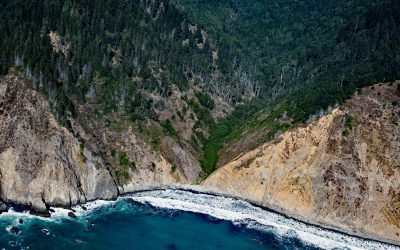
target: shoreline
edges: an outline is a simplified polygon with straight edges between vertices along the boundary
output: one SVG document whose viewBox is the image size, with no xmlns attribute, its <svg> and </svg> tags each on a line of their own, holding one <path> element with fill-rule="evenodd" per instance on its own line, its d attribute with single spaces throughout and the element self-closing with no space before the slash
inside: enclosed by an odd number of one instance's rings
<svg viewBox="0 0 400 250">
<path fill-rule="evenodd" d="M 159 185 L 157 186 L 148 186 L 124 192 L 125 191 L 119 192 L 119 196 L 111 200 L 95 199 L 71 206 L 54 206 L 50 205 L 48 209 L 50 216 L 43 216 L 43 213 L 38 213 L 34 211 L 28 206 L 15 203 L 8 203 L 9 209 L 3 214 L 7 214 L 10 208 L 17 208 L 17 211 L 12 210 L 17 213 L 21 213 L 28 210 L 30 215 L 38 217 L 51 218 L 50 209 L 57 208 L 62 208 L 74 212 L 76 208 L 83 208 L 87 204 L 93 203 L 97 201 L 102 201 L 109 202 L 116 201 L 120 198 L 127 197 L 131 195 L 153 191 L 165 191 L 172 190 L 189 192 L 195 194 L 203 194 L 227 198 L 244 201 L 255 207 L 259 208 L 265 211 L 277 214 L 287 219 L 291 219 L 309 226 L 315 227 L 322 230 L 329 231 L 351 237 L 366 241 L 371 241 L 396 247 L 400 247 L 400 242 L 398 242 L 385 238 L 379 236 L 361 232 L 355 232 L 350 229 L 340 228 L 310 220 L 304 217 L 294 214 L 289 213 L 278 207 L 268 206 L 260 202 L 234 195 L 206 188 L 200 185 Z M 0 217 L 1 219 L 1 212 Z"/>
<path fill-rule="evenodd" d="M 238 196 L 217 191 L 206 188 L 200 185 L 176 185 L 170 186 L 160 186 L 152 188 L 149 187 L 130 192 L 125 193 L 120 195 L 120 197 L 127 196 L 131 194 L 147 192 L 152 191 L 156 191 L 177 190 L 190 192 L 196 194 L 205 194 L 209 195 L 222 197 L 235 199 L 244 201 L 255 207 L 259 208 L 265 211 L 271 212 L 282 216 L 288 219 L 291 219 L 309 226 L 315 227 L 319 229 L 330 231 L 348 236 L 357 238 L 363 240 L 369 241 L 373 241 L 379 243 L 390 245 L 396 247 L 400 247 L 400 242 L 398 242 L 378 236 L 360 232 L 354 232 L 349 229 L 340 228 L 310 220 L 301 216 L 293 214 L 288 213 L 282 209 L 278 207 L 268 206 L 260 202 Z"/>
</svg>

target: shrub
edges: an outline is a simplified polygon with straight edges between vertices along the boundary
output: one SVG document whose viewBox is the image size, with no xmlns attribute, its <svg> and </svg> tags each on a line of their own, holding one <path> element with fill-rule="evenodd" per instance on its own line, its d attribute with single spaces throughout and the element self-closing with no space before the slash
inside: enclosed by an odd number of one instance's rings
<svg viewBox="0 0 400 250">
<path fill-rule="evenodd" d="M 163 133 L 168 136 L 178 139 L 179 139 L 178 133 L 176 131 L 172 125 L 171 121 L 168 119 L 164 121 L 161 121 L 160 124 L 161 125 L 163 129 Z"/>
<path fill-rule="evenodd" d="M 175 166 L 177 165 L 173 164 L 171 166 L 171 172 L 175 172 L 177 167 Z"/>
<path fill-rule="evenodd" d="M 195 95 L 202 106 L 208 108 L 210 110 L 214 109 L 215 105 L 214 101 L 212 99 L 208 93 L 202 92 L 197 92 Z"/>
</svg>

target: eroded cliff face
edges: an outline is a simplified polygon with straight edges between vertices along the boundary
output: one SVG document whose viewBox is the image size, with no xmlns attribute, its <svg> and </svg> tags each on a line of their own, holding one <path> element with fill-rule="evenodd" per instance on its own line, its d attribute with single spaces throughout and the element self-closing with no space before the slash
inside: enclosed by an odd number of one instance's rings
<svg viewBox="0 0 400 250">
<path fill-rule="evenodd" d="M 191 181 L 185 174 L 185 169 L 178 169 L 171 172 L 172 166 L 160 154 L 152 149 L 143 139 L 139 137 L 129 128 L 117 133 L 97 122 L 82 109 L 77 110 L 81 113 L 79 120 L 70 119 L 68 129 L 60 125 L 53 116 L 46 98 L 41 94 L 28 87 L 29 83 L 15 72 L 0 78 L 0 208 L 4 209 L 4 203 L 13 203 L 31 206 L 34 211 L 41 213 L 46 212 L 46 206 L 69 206 L 96 199 L 114 199 L 121 193 L 132 191 L 148 186 L 168 185 L 179 182 L 184 183 Z M 136 167 L 125 170 L 125 181 L 120 181 L 116 173 L 120 163 L 115 161 L 118 156 L 112 157 L 109 152 L 111 147 L 125 153 L 128 160 L 136 162 Z"/>
<path fill-rule="evenodd" d="M 37 211 L 45 211 L 46 204 L 66 206 L 98 198 L 111 199 L 117 197 L 117 189 L 115 183 L 101 158 L 82 148 L 79 141 L 65 128 L 59 125 L 51 114 L 47 101 L 42 95 L 26 87 L 26 82 L 14 74 L 0 79 L 0 185 L 1 197 L 4 201 L 33 206 Z"/>
<path fill-rule="evenodd" d="M 362 90 L 363 94 L 357 94 L 340 109 L 336 109 L 308 126 L 295 129 L 280 136 L 277 141 L 263 145 L 234 159 L 221 167 L 204 182 L 205 187 L 243 197 L 280 209 L 289 214 L 350 231 L 375 235 L 400 242 L 400 107 L 397 103 L 400 98 L 396 92 L 396 85 L 381 84 Z"/>
</svg>

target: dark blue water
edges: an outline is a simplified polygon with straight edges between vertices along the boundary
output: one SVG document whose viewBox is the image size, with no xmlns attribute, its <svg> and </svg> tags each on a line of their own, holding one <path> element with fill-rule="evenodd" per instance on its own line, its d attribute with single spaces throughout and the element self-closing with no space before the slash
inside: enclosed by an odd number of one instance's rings
<svg viewBox="0 0 400 250">
<path fill-rule="evenodd" d="M 182 249 L 202 249 L 206 250 L 219 249 L 239 250 L 264 249 L 316 249 L 302 243 L 295 238 L 279 237 L 271 233 L 248 229 L 244 226 L 235 226 L 232 222 L 216 219 L 209 216 L 180 211 L 156 208 L 149 205 L 136 202 L 130 199 L 123 199 L 111 205 L 97 208 L 87 214 L 75 219 L 64 217 L 55 218 L 47 220 L 30 216 L 15 214 L 4 214 L 0 216 L 0 227 L 3 231 L 0 235 L 0 247 L 6 249 L 148 249 L 163 249 L 167 250 Z M 12 225 L 21 230 L 18 235 L 12 234 L 9 230 Z M 18 221 L 22 217 L 23 225 Z"/>
<path fill-rule="evenodd" d="M 155 190 L 137 193 L 121 198 L 114 202 L 106 202 L 98 201 L 85 205 L 89 207 L 87 211 L 81 207 L 74 208 L 78 218 L 71 218 L 66 215 L 71 210 L 57 209 L 50 219 L 36 217 L 11 211 L 0 215 L 0 250 L 5 249 L 114 249 L 164 250 L 182 249 L 199 250 L 227 249 L 231 250 L 286 249 L 336 249 L 369 249 L 400 250 L 399 247 L 356 237 L 304 223 L 251 204 L 239 199 L 185 190 Z"/>
</svg>

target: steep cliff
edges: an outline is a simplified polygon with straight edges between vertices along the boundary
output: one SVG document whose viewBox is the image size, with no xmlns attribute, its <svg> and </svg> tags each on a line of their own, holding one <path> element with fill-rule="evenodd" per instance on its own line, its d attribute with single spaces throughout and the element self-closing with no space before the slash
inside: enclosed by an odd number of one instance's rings
<svg viewBox="0 0 400 250">
<path fill-rule="evenodd" d="M 46 213 L 46 206 L 69 206 L 96 199 L 115 199 L 119 193 L 135 190 L 140 187 L 174 183 L 179 182 L 187 182 L 182 170 L 171 171 L 172 167 L 159 153 L 155 151 L 142 139 L 134 134 L 130 128 L 117 133 L 106 127 L 102 127 L 102 122 L 93 121 L 88 110 L 80 116 L 80 120 L 69 119 L 69 129 L 59 125 L 51 112 L 46 97 L 30 88 L 27 80 L 14 72 L 0 79 L 0 200 L 3 208 L 5 203 L 10 203 L 31 206 L 34 212 Z M 111 146 L 113 150 L 117 149 L 120 155 L 110 156 Z M 117 174 L 123 171 L 124 180 Z M 84 112 L 83 108 L 77 112 Z"/>
<path fill-rule="evenodd" d="M 381 84 L 361 90 L 341 108 L 334 110 L 313 123 L 282 134 L 276 141 L 262 145 L 254 150 L 243 154 L 221 167 L 204 181 L 204 185 L 212 189 L 251 199 L 282 210 L 287 213 L 307 219 L 350 231 L 375 235 L 400 242 L 400 116 L 399 95 L 396 84 Z"/>
<path fill-rule="evenodd" d="M 66 206 L 98 198 L 111 199 L 117 196 L 117 188 L 103 160 L 91 152 L 80 147 L 80 142 L 65 128 L 59 125 L 51 114 L 47 100 L 40 94 L 27 88 L 25 81 L 14 74 L 0 79 L 0 162 L 1 180 L 0 185 L 1 197 L 4 201 L 33 206 L 37 211 L 45 211 L 46 204 Z"/>
</svg>

